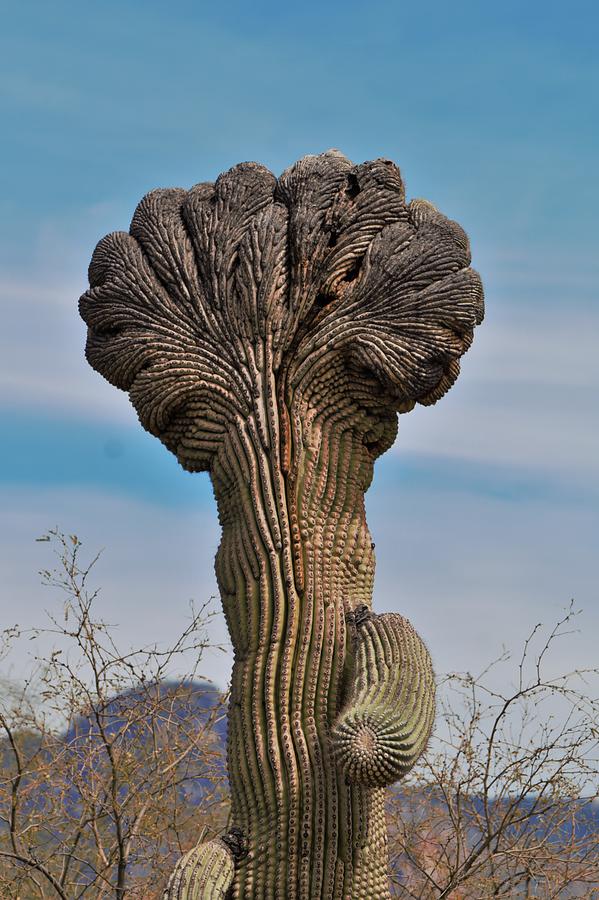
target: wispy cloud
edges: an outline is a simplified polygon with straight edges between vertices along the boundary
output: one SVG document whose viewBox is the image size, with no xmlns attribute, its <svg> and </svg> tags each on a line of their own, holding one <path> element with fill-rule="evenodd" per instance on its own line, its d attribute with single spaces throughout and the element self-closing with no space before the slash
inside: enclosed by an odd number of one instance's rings
<svg viewBox="0 0 599 900">
<path fill-rule="evenodd" d="M 514 503 L 513 499 L 461 489 L 439 490 L 437 484 L 407 479 L 396 484 L 388 469 L 395 464 L 390 460 L 367 496 L 368 517 L 376 547 L 375 607 L 380 611 L 394 609 L 408 616 L 429 643 L 438 671 L 482 667 L 505 646 L 515 651 L 535 622 L 554 623 L 572 598 L 583 611 L 580 634 L 561 644 L 555 662 L 558 671 L 596 664 L 596 635 L 599 630 L 599 597 L 596 574 L 596 536 L 599 532 L 598 503 L 584 505 L 543 496 Z"/>
<path fill-rule="evenodd" d="M 520 302 L 513 296 L 506 300 L 495 292 L 492 279 L 487 291 L 491 296 L 488 315 L 463 363 L 463 375 L 454 389 L 433 410 L 418 408 L 401 420 L 396 453 L 450 458 L 495 466 L 511 466 L 555 475 L 570 480 L 574 486 L 597 477 L 599 466 L 599 416 L 594 396 L 599 382 L 599 357 L 595 351 L 599 332 L 599 308 L 571 297 L 567 309 L 554 305 L 540 308 L 519 291 Z M 85 328 L 77 314 L 77 297 L 85 286 L 85 273 L 54 271 L 44 264 L 49 252 L 40 250 L 41 262 L 25 277 L 0 282 L 6 341 L 0 373 L 0 403 L 7 415 L 28 412 L 31 417 L 40 416 L 40 437 L 43 441 L 44 418 L 49 412 L 58 417 L 115 426 L 136 426 L 136 417 L 126 395 L 109 386 L 84 360 Z M 62 245 L 60 234 L 53 235 L 51 248 Z M 110 217 L 110 208 L 100 211 L 99 218 Z"/>
<path fill-rule="evenodd" d="M 498 497 L 473 495 L 456 490 L 451 494 L 420 483 L 396 483 L 389 471 L 381 473 L 368 495 L 368 516 L 377 554 L 376 610 L 403 612 L 426 638 L 438 671 L 481 668 L 505 646 L 515 649 L 537 621 L 554 622 L 573 595 L 584 610 L 581 633 L 561 643 L 555 659 L 556 671 L 594 664 L 599 623 L 593 537 L 599 529 L 598 512 L 569 504 L 530 503 L 518 508 Z M 3 573 L 2 604 L 4 626 L 19 622 L 24 627 L 42 624 L 45 609 L 59 614 L 64 597 L 39 585 L 38 570 L 53 566 L 49 545 L 34 540 L 54 525 L 81 537 L 90 556 L 104 547 L 90 584 L 101 588 L 96 613 L 118 627 L 119 641 L 124 645 L 172 641 L 186 621 L 190 597 L 202 602 L 217 592 L 213 563 L 220 535 L 213 503 L 174 509 L 96 489 L 50 488 L 2 488 L 0 499 L 0 567 Z M 233 657 L 215 651 L 206 657 L 203 672 L 225 686 Z M 222 616 L 209 626 L 212 642 L 229 645 Z M 32 659 L 22 654 L 15 659 L 15 676 L 27 670 Z M 51 643 L 28 643 L 28 653 L 47 652 Z"/>
<path fill-rule="evenodd" d="M 455 387 L 433 410 L 418 408 L 400 420 L 400 437 L 395 450 L 417 454 L 437 454 L 486 464 L 521 467 L 532 472 L 553 473 L 577 485 L 589 478 L 594 485 L 599 472 L 599 411 L 596 401 L 596 391 L 599 384 L 599 357 L 596 352 L 599 329 L 599 309 L 571 301 L 567 313 L 562 309 L 538 309 L 523 300 L 522 305 L 502 303 L 500 298 L 494 297 L 499 309 L 491 309 L 487 321 L 478 329 L 473 346 L 462 362 L 463 375 Z"/>
<path fill-rule="evenodd" d="M 46 625 L 45 610 L 59 616 L 65 598 L 59 591 L 41 586 L 38 571 L 56 566 L 51 544 L 36 543 L 36 539 L 56 526 L 68 533 L 76 533 L 84 543 L 84 559 L 91 560 L 99 550 L 103 551 L 90 577 L 90 586 L 101 589 L 96 605 L 97 616 L 116 626 L 119 644 L 124 647 L 172 643 L 184 627 L 189 615 L 189 602 L 193 599 L 199 606 L 217 593 L 213 561 L 220 537 L 215 510 L 204 505 L 197 508 L 173 511 L 141 500 L 95 490 L 65 487 L 48 489 L 37 487 L 2 488 L 0 504 L 0 528 L 3 538 L 0 548 L 0 568 L 3 574 L 2 593 L 2 627 L 18 624 L 25 628 Z M 227 682 L 232 656 L 215 651 L 209 654 L 201 672 L 224 686 Z M 52 640 L 32 641 L 14 659 L 16 678 L 32 666 L 31 656 L 47 652 Z M 223 618 L 219 616 L 210 626 L 211 643 L 229 645 Z M 218 612 L 221 606 L 217 602 L 212 608 Z M 185 674 L 182 669 L 171 674 Z"/>
</svg>

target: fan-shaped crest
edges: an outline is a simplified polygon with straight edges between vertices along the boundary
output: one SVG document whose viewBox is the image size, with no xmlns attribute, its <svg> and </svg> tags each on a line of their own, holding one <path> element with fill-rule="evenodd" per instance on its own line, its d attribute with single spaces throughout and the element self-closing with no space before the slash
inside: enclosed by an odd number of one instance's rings
<svg viewBox="0 0 599 900">
<path fill-rule="evenodd" d="M 422 200 L 406 203 L 400 171 L 391 161 L 382 159 L 355 165 L 336 150 L 299 160 L 278 179 L 256 163 L 242 163 L 219 177 L 214 184 L 200 184 L 190 190 L 156 190 L 146 196 L 135 211 L 129 233 L 112 233 L 99 242 L 89 268 L 90 289 L 81 297 L 80 312 L 89 327 L 86 352 L 89 362 L 114 385 L 128 391 L 143 426 L 173 450 L 188 469 L 205 469 L 233 419 L 250 414 L 265 379 L 277 378 L 283 367 L 296 384 L 337 356 L 374 375 L 395 409 L 405 411 L 417 403 L 434 403 L 458 377 L 460 355 L 467 349 L 483 310 L 481 280 L 471 268 L 468 241 L 462 229 Z"/>
</svg>

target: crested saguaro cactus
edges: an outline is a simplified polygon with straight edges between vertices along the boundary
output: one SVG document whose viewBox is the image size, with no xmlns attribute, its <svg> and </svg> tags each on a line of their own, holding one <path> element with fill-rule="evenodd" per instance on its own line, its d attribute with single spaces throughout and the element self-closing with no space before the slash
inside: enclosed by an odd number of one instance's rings
<svg viewBox="0 0 599 900">
<path fill-rule="evenodd" d="M 187 470 L 210 472 L 223 533 L 215 568 L 235 654 L 229 714 L 228 761 L 234 835 L 198 847 L 180 861 L 165 895 L 173 900 L 226 897 L 301 900 L 389 898 L 384 789 L 408 771 L 428 741 L 434 714 L 434 682 L 428 652 L 409 624 L 400 615 L 370 613 L 375 557 L 365 516 L 364 495 L 372 480 L 374 461 L 395 441 L 398 413 L 435 402 L 452 386 L 483 310 L 480 278 L 470 267 L 469 243 L 462 229 L 423 200 L 406 201 L 399 169 L 385 158 L 355 166 L 337 150 L 299 160 L 277 179 L 263 166 L 248 162 L 191 189 L 154 190 L 135 210 L 129 233 L 113 233 L 98 243 L 89 268 L 90 289 L 82 296 L 79 309 L 89 328 L 86 352 L 90 365 L 129 395 L 144 428 L 159 438 Z"/>
</svg>

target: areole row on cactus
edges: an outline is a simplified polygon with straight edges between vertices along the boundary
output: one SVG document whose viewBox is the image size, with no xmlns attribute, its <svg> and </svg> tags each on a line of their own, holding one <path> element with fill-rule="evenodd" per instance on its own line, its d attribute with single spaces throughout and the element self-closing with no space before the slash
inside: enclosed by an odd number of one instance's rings
<svg viewBox="0 0 599 900">
<path fill-rule="evenodd" d="M 219 838 L 198 844 L 180 859 L 163 894 L 163 900 L 221 900 L 229 895 L 235 876 L 235 864 L 245 856 L 245 840 L 240 829 L 232 828 L 229 833 Z"/>
<path fill-rule="evenodd" d="M 424 201 L 406 202 L 399 169 L 385 159 L 354 165 L 337 150 L 299 160 L 278 179 L 257 163 L 240 164 L 211 183 L 192 188 L 152 191 L 137 207 L 129 233 L 110 234 L 97 246 L 89 269 L 90 287 L 79 303 L 88 328 L 87 359 L 112 383 L 128 392 L 142 425 L 161 440 L 187 470 L 210 472 L 223 531 L 215 569 L 235 653 L 229 713 L 228 759 L 234 835 L 195 848 L 179 863 L 165 895 L 171 900 L 224 897 L 341 900 L 389 897 L 384 790 L 411 767 L 427 742 L 434 715 L 434 683 L 429 655 L 410 625 L 400 615 L 370 613 L 375 557 L 363 506 L 376 458 L 393 444 L 397 430 L 397 414 L 437 400 L 452 386 L 483 310 L 481 280 L 470 267 L 469 243 L 462 229 Z"/>
</svg>

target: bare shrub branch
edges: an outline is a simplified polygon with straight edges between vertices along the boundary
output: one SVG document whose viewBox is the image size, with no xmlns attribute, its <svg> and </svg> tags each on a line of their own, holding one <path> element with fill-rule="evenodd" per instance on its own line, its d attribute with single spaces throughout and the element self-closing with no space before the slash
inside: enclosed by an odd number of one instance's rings
<svg viewBox="0 0 599 900">
<path fill-rule="evenodd" d="M 186 628 L 169 647 L 149 646 L 123 651 L 116 642 L 115 629 L 96 616 L 97 592 L 87 587 L 96 558 L 84 563 L 80 539 L 53 530 L 43 538 L 51 541 L 56 553 L 56 567 L 42 571 L 42 583 L 63 595 L 61 616 L 50 614 L 48 626 L 23 633 L 17 626 L 4 632 L 4 657 L 14 641 L 50 636 L 57 646 L 48 655 L 37 657 L 25 684 L 8 684 L 0 716 L 0 896 L 20 898 L 152 898 L 158 896 L 177 856 L 194 844 L 200 829 L 213 836 L 226 825 L 228 810 L 223 744 L 224 697 L 198 676 L 202 653 L 208 645 L 206 628 L 212 614 L 206 604 L 192 611 Z M 195 659 L 184 679 L 171 680 L 171 672 L 191 657 Z"/>
<path fill-rule="evenodd" d="M 593 699 L 590 684 L 599 674 L 598 670 L 576 670 L 556 677 L 549 674 L 556 642 L 571 632 L 578 612 L 571 603 L 561 620 L 548 630 L 538 623 L 525 640 L 509 690 L 496 688 L 508 679 L 497 671 L 511 659 L 506 652 L 478 675 L 452 673 L 441 680 L 438 731 L 428 751 L 408 780 L 395 791 L 389 807 L 394 896 L 422 900 L 441 898 L 534 897 L 539 898 L 586 897 L 599 888 L 599 847 L 596 810 L 597 793 L 598 701 Z"/>
</svg>

